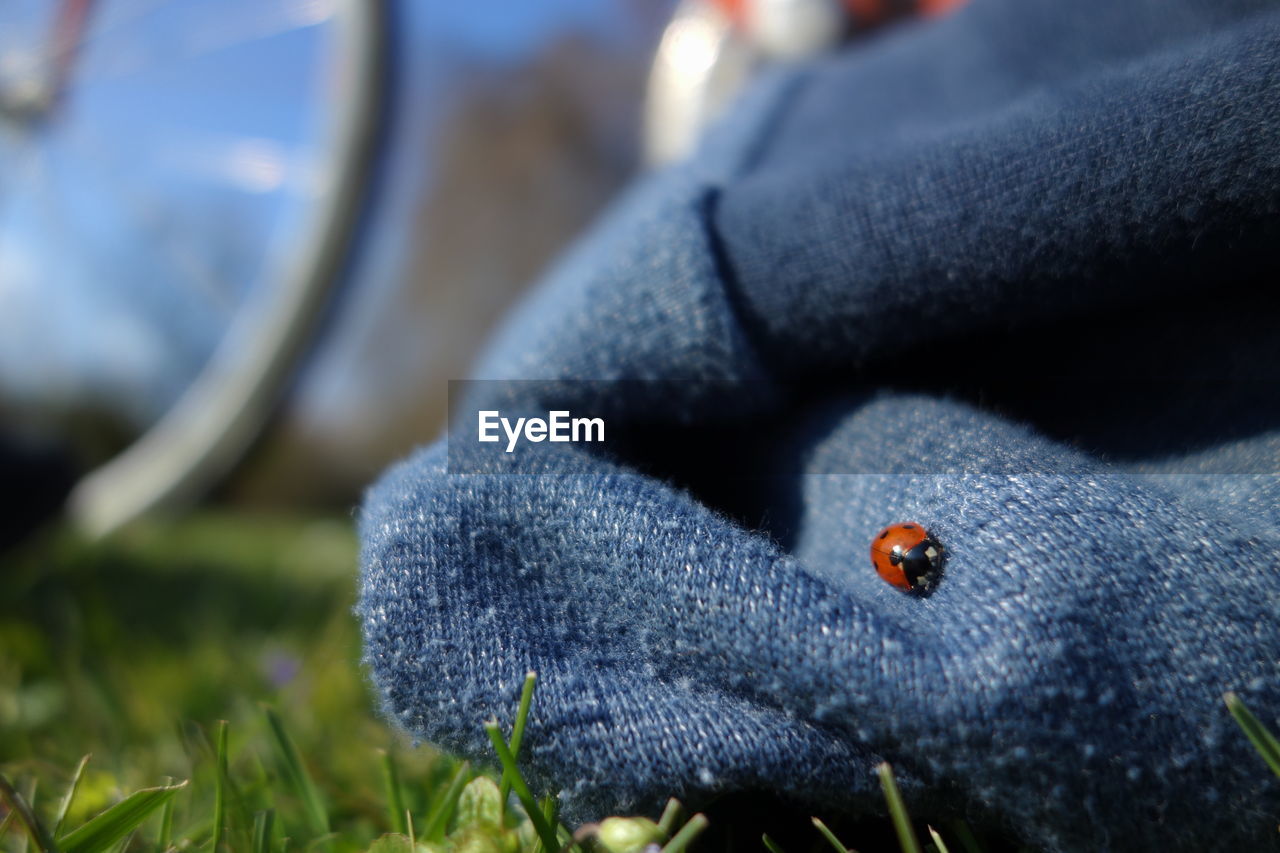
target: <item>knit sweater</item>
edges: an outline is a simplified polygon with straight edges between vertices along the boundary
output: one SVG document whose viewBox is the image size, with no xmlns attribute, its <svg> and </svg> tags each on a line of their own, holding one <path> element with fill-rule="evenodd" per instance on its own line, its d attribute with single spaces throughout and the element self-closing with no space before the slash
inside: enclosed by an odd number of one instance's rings
<svg viewBox="0 0 1280 853">
<path fill-rule="evenodd" d="M 640 181 L 556 266 L 500 332 L 471 382 L 457 387 L 450 434 L 392 469 L 369 491 L 360 520 L 363 545 L 359 607 L 370 674 L 388 716 L 417 736 L 474 759 L 491 755 L 482 720 L 510 721 L 525 671 L 541 674 L 522 761 L 538 788 L 560 790 L 571 820 L 733 791 L 775 791 L 821 812 L 882 810 L 873 766 L 891 760 L 910 807 L 921 816 L 969 815 L 1051 850 L 1277 848 L 1280 787 L 1221 705 L 1223 691 L 1236 690 L 1267 724 L 1280 728 L 1280 259 L 1280 7 L 1236 0 L 974 0 L 953 15 L 907 25 L 757 81 L 691 161 Z M 875 532 L 896 521 L 921 523 L 946 551 L 940 581 L 926 594 L 902 592 L 877 576 L 868 553 Z M 479 412 L 531 417 L 562 410 L 603 419 L 605 442 L 479 442 Z"/>
</svg>

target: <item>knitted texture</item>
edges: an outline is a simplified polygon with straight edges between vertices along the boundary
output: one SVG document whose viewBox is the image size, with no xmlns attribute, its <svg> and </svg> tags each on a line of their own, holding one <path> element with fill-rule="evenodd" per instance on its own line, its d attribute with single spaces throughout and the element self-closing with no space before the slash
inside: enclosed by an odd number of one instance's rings
<svg viewBox="0 0 1280 853">
<path fill-rule="evenodd" d="M 368 667 L 387 714 L 411 733 L 475 759 L 491 756 L 482 720 L 510 721 L 525 671 L 541 675 L 522 759 L 537 787 L 561 790 L 569 817 L 580 820 L 737 790 L 773 790 L 822 811 L 880 812 L 874 764 L 890 759 L 915 813 L 990 821 L 1046 849 L 1277 849 L 1280 787 L 1222 707 L 1221 693 L 1235 689 L 1268 724 L 1280 729 L 1280 295 L 1275 291 L 1280 193 L 1280 11 L 1271 4 L 1200 0 L 975 1 L 950 17 L 902 27 L 829 59 L 761 80 L 691 162 L 643 181 L 571 252 L 511 318 L 475 375 L 490 380 L 461 388 L 452 435 L 390 470 L 365 499 L 360 600 Z M 656 438 L 609 444 L 549 444 L 511 455 L 471 440 L 477 410 L 543 414 L 551 407 L 606 413 L 611 431 L 639 425 Z M 896 521 L 922 522 L 947 548 L 943 579 L 929 596 L 905 595 L 872 570 L 867 549 L 877 529 Z"/>
</svg>

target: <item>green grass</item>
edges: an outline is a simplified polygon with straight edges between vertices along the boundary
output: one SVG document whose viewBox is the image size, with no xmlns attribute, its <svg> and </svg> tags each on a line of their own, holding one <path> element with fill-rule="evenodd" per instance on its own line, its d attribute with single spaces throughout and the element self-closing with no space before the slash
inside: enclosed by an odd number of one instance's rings
<svg viewBox="0 0 1280 853">
<path fill-rule="evenodd" d="M 172 839 L 201 838 L 210 850 L 217 790 L 232 827 L 225 848 L 243 850 L 252 842 L 254 813 L 273 808 L 272 833 L 294 839 L 291 850 L 320 836 L 318 800 L 338 837 L 332 850 L 363 849 L 386 830 L 385 773 L 378 751 L 393 755 L 403 784 L 405 810 L 424 815 L 427 793 L 456 770 L 456 763 L 427 749 L 415 749 L 375 717 L 374 703 L 358 665 L 360 646 L 352 607 L 357 547 L 349 520 L 206 514 L 179 523 L 141 525 L 103 544 L 89 544 L 62 529 L 0 557 L 5 592 L 0 598 L 0 770 L 19 786 L 39 779 L 36 810 L 50 828 L 81 757 L 92 752 L 63 821 L 74 828 L 129 792 L 161 785 L 168 779 L 191 782 L 172 801 Z M 228 720 L 225 785 L 217 757 L 220 720 Z M 159 812 L 141 834 L 150 842 L 159 840 Z M 0 848 L 17 843 L 12 823 Z M 299 764 L 314 788 L 299 787 Z"/>
<path fill-rule="evenodd" d="M 887 764 L 878 769 L 890 818 L 827 824 L 770 799 L 715 803 L 689 818 L 674 799 L 660 816 L 613 818 L 579 828 L 561 824 L 555 793 L 532 790 L 519 771 L 526 719 L 537 699 L 532 676 L 521 695 L 512 732 L 486 726 L 495 751 L 488 767 L 477 768 L 412 744 L 379 721 L 358 663 L 360 638 L 351 611 L 357 548 L 346 520 L 206 514 L 177 523 L 141 525 L 105 543 L 92 545 L 57 530 L 0 559 L 6 594 L 0 600 L 0 850 L 93 853 L 97 851 L 305 851 L 393 853 L 709 853 L 740 850 L 764 853 L 1003 850 L 1008 844 L 978 839 L 964 823 L 948 824 L 946 837 L 910 819 Z M 1280 774 L 1280 745 L 1235 696 L 1227 696 L 1227 706 L 1268 763 Z"/>
</svg>

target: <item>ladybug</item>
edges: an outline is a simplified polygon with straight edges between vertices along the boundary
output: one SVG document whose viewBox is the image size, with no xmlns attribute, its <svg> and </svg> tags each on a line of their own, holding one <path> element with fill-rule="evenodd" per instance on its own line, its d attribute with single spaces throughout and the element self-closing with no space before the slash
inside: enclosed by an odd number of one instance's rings
<svg viewBox="0 0 1280 853">
<path fill-rule="evenodd" d="M 887 582 L 900 589 L 910 592 L 927 591 L 935 585 L 940 577 L 944 553 L 943 547 L 922 525 L 912 522 L 891 524 L 879 532 L 872 541 L 870 551 L 872 562 L 879 575 Z"/>
</svg>

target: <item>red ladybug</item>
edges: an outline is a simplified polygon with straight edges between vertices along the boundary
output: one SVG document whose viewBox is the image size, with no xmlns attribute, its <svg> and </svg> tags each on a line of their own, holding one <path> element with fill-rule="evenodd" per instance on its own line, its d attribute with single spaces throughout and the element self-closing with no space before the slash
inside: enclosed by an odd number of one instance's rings
<svg viewBox="0 0 1280 853">
<path fill-rule="evenodd" d="M 944 551 L 942 545 L 933 538 L 923 526 L 917 523 L 909 522 L 890 525 L 879 532 L 872 541 L 870 551 L 872 562 L 879 575 L 887 582 L 905 591 L 924 591 L 930 589 L 940 577 Z"/>
</svg>

